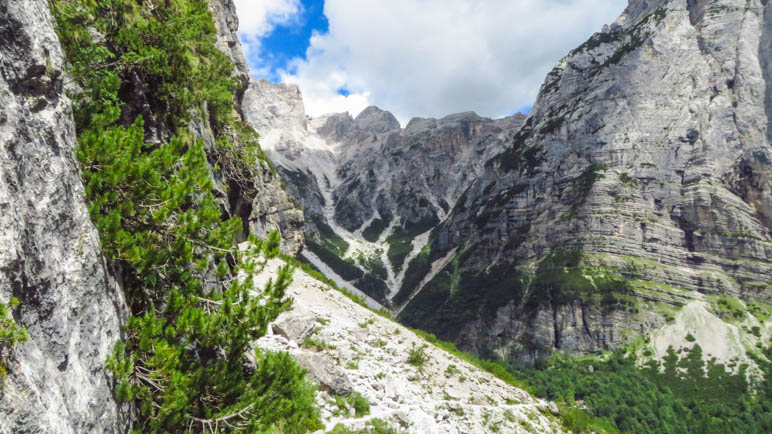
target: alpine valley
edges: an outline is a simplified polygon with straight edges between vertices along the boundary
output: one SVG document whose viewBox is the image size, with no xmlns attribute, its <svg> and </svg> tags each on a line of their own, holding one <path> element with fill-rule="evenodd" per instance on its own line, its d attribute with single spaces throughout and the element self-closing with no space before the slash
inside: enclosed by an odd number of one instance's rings
<svg viewBox="0 0 772 434">
<path fill-rule="evenodd" d="M 307 117 L 299 87 L 251 78 L 237 33 L 238 19 L 233 0 L 0 0 L 0 433 L 162 432 L 381 433 L 583 432 L 771 432 L 772 426 L 772 7 L 767 0 L 632 0 L 619 18 L 563 57 L 546 77 L 530 112 L 492 120 L 470 112 L 400 122 L 390 112 L 372 105 L 353 117 L 348 112 Z"/>
</svg>

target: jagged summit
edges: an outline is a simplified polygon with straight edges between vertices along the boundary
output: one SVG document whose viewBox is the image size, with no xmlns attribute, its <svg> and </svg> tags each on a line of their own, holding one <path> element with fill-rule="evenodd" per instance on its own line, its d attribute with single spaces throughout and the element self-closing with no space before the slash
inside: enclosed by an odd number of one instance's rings
<svg viewBox="0 0 772 434">
<path fill-rule="evenodd" d="M 474 112 L 452 114 L 439 119 L 414 118 L 403 130 L 393 114 L 371 105 L 353 118 L 347 113 L 330 114 L 310 120 L 308 129 L 297 122 L 300 113 L 293 109 L 302 102 L 294 89 L 261 81 L 250 85 L 245 98 L 247 116 L 261 135 L 264 147 L 280 166 L 291 192 L 304 208 L 309 236 L 314 240 L 304 254 L 319 262 L 324 257 L 337 264 L 330 271 L 342 275 L 340 281 L 363 290 L 382 303 L 389 304 L 391 296 L 398 291 L 405 274 L 404 264 L 425 245 L 421 242 L 412 243 L 413 238 L 428 231 L 446 215 L 469 184 L 480 172 L 486 160 L 504 149 L 510 136 L 518 130 L 526 117 L 520 114 L 497 120 L 480 117 Z M 336 257 L 367 257 L 369 265 L 352 265 L 331 259 Z M 393 231 L 405 231 L 403 241 L 386 240 Z M 337 245 L 334 252 L 327 251 L 331 245 Z"/>
<path fill-rule="evenodd" d="M 354 120 L 354 125 L 360 130 L 378 134 L 401 129 L 400 124 L 394 115 L 375 106 L 369 106 L 359 113 Z"/>
</svg>

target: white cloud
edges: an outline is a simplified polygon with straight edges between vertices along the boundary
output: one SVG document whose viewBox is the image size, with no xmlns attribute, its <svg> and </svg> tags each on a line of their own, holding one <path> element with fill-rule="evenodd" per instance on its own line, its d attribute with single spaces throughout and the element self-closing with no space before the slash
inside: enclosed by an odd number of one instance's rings
<svg viewBox="0 0 772 434">
<path fill-rule="evenodd" d="M 260 40 L 270 34 L 276 26 L 291 24 L 300 18 L 303 10 L 300 0 L 234 0 L 239 18 L 239 34 L 243 42 L 243 46 L 247 56 L 253 60 L 252 65 L 261 65 Z M 255 73 L 268 74 L 267 70 L 255 71 Z"/>
<path fill-rule="evenodd" d="M 319 115 L 327 112 L 348 110 L 354 115 L 370 103 L 394 113 L 403 123 L 415 116 L 438 116 L 471 109 L 482 115 L 496 117 L 511 113 L 519 108 L 532 104 L 545 75 L 561 57 L 607 23 L 613 22 L 627 4 L 625 0 L 325 0 L 324 12 L 329 22 L 329 33 L 313 35 L 305 59 L 295 59 L 281 75 L 283 81 L 296 83 L 301 87 L 309 115 Z M 337 93 L 342 87 L 351 93 L 346 97 Z"/>
</svg>

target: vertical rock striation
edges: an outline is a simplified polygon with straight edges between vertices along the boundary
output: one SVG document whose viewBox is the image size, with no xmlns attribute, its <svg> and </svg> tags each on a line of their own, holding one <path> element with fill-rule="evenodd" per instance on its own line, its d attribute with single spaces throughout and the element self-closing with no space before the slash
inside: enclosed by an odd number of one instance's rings
<svg viewBox="0 0 772 434">
<path fill-rule="evenodd" d="M 106 270 L 96 230 L 89 219 L 80 173 L 73 156 L 76 141 L 70 101 L 63 94 L 63 57 L 46 0 L 0 0 L 0 204 L 0 303 L 15 297 L 22 303 L 14 313 L 15 320 L 29 331 L 29 340 L 15 347 L 8 363 L 9 376 L 0 388 L 0 432 L 78 433 L 83 432 L 127 432 L 130 419 L 129 410 L 114 401 L 111 381 L 105 369 L 105 362 L 121 332 L 127 314 L 121 290 Z"/>
</svg>

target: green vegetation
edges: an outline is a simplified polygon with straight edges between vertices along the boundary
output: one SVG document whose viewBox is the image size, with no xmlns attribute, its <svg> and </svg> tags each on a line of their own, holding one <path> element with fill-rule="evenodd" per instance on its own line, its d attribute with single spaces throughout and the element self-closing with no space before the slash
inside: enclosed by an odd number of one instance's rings
<svg viewBox="0 0 772 434">
<path fill-rule="evenodd" d="M 354 410 L 355 414 L 355 417 L 360 418 L 370 414 L 370 404 L 359 392 L 353 392 L 347 396 L 334 395 L 333 397 L 335 405 L 339 408 L 332 413 L 336 416 L 338 416 L 345 412 L 350 408 Z"/>
<path fill-rule="evenodd" d="M 772 359 L 772 350 L 766 349 L 767 361 L 756 355 L 757 361 L 766 374 L 765 382 L 755 385 L 755 391 L 745 382 L 746 367 L 742 365 L 736 373 L 727 372 L 723 365 L 710 361 L 706 363 L 702 360 L 702 349 L 696 344 L 690 349 L 683 352 L 681 359 L 671 347 L 661 364 L 653 360 L 641 368 L 622 350 L 615 351 L 603 359 L 593 358 L 575 359 L 560 355 L 539 362 L 534 366 L 514 369 L 515 376 L 526 380 L 531 391 L 537 396 L 556 401 L 561 405 L 561 415 L 566 426 L 576 432 L 614 432 L 649 433 L 723 432 L 763 433 L 772 430 L 772 376 L 771 365 L 767 360 Z M 574 404 L 581 399 L 588 408 L 586 412 L 578 409 Z"/>
<path fill-rule="evenodd" d="M 409 231 L 402 227 L 395 227 L 392 233 L 386 238 L 386 242 L 390 245 L 387 254 L 389 260 L 396 271 L 400 270 L 406 258 L 412 250 L 412 242 L 417 234 L 409 232 Z"/>
<path fill-rule="evenodd" d="M 400 290 L 393 299 L 393 302 L 398 305 L 404 303 L 425 277 L 431 270 L 432 263 L 447 253 L 436 247 L 431 235 L 429 241 L 422 249 L 409 263 L 404 276 Z"/>
<path fill-rule="evenodd" d="M 414 366 L 421 367 L 428 361 L 428 357 L 425 352 L 427 345 L 416 346 L 415 343 L 413 343 L 409 352 L 407 363 Z"/>
<path fill-rule="evenodd" d="M 371 273 L 373 277 L 383 280 L 386 280 L 388 276 L 386 268 L 379 254 L 382 250 L 379 249 L 374 255 L 366 257 L 362 252 L 357 257 L 357 263 L 364 269 Z"/>
<path fill-rule="evenodd" d="M 470 259 L 475 257 L 477 249 L 473 247 L 466 249 L 438 273 L 411 301 L 400 314 L 399 319 L 409 326 L 431 331 L 443 339 L 454 340 L 464 324 L 476 320 L 490 321 L 494 318 L 497 310 L 510 303 L 532 314 L 541 309 L 553 309 L 579 300 L 588 306 L 606 312 L 618 309 L 636 310 L 635 303 L 630 296 L 634 291 L 631 281 L 621 276 L 611 268 L 585 265 L 586 259 L 582 252 L 556 250 L 541 260 L 533 273 L 505 263 L 497 264 L 479 272 L 463 271 L 463 267 Z"/>
<path fill-rule="evenodd" d="M 514 135 L 512 147 L 506 150 L 493 160 L 498 161 L 502 170 L 506 172 L 511 172 L 516 170 L 521 174 L 525 174 L 529 176 L 535 175 L 538 171 L 537 169 L 544 160 L 542 155 L 542 147 L 535 145 L 527 145 L 526 141 L 530 136 L 533 131 L 529 124 L 527 124 Z M 553 129 L 560 126 L 554 124 L 544 128 Z M 541 132 L 548 132 L 543 128 Z"/>
<path fill-rule="evenodd" d="M 604 178 L 606 176 L 601 172 L 605 172 L 606 166 L 601 163 L 594 163 L 585 168 L 585 169 L 580 176 L 575 179 L 574 184 L 576 192 L 570 204 L 570 208 L 566 215 L 567 218 L 574 216 L 579 209 L 586 201 L 595 183 L 599 180 Z"/>
<path fill-rule="evenodd" d="M 264 268 L 267 259 L 277 256 L 280 239 L 274 232 L 267 242 L 250 237 L 251 249 L 240 253 L 235 242 L 243 227 L 239 218 L 225 220 L 215 197 L 208 161 L 216 172 L 248 191 L 261 161 L 268 164 L 253 131 L 234 117 L 233 94 L 239 84 L 230 76 L 234 66 L 215 46 L 215 28 L 206 0 L 177 0 L 160 4 L 130 0 L 50 0 L 59 36 L 71 67 L 70 74 L 82 90 L 73 96 L 78 142 L 76 157 L 81 166 L 91 218 L 99 231 L 104 254 L 121 276 L 132 317 L 127 322 L 124 340 L 118 342 L 106 365 L 117 381 L 117 399 L 137 404 L 137 432 L 181 432 L 185 430 L 209 430 L 306 432 L 321 427 L 314 401 L 314 391 L 301 368 L 286 353 L 254 352 L 251 344 L 266 332 L 267 325 L 291 304 L 284 294 L 294 269 L 287 265 L 255 296 L 252 274 Z M 202 141 L 193 138 L 188 127 L 194 120 L 208 122 L 217 141 L 207 155 Z M 155 136 L 156 129 L 171 133 L 168 139 Z M 137 107 L 137 95 L 146 100 Z M 247 278 L 236 278 L 241 271 Z"/>
<path fill-rule="evenodd" d="M 387 299 L 388 287 L 384 281 L 370 273 L 366 273 L 361 269 L 352 263 L 340 258 L 334 253 L 328 249 L 310 240 L 306 240 L 306 246 L 311 252 L 315 254 L 339 276 L 370 296 L 374 299 L 383 303 Z"/>
<path fill-rule="evenodd" d="M 708 297 L 711 303 L 711 308 L 716 315 L 726 321 L 732 322 L 733 321 L 742 321 L 746 316 L 746 310 L 742 304 L 735 298 L 727 295 L 712 295 Z"/>
<path fill-rule="evenodd" d="M 368 227 L 363 230 L 362 234 L 364 239 L 370 242 L 376 242 L 380 237 L 383 232 L 388 226 L 390 219 L 384 220 L 385 219 L 375 218 Z"/>
<path fill-rule="evenodd" d="M 354 281 L 364 277 L 364 272 L 355 265 L 344 260 L 333 251 L 311 240 L 306 240 L 306 247 L 333 270 L 337 274 L 346 281 Z"/>
<path fill-rule="evenodd" d="M 527 304 L 534 308 L 538 306 L 561 306 L 577 300 L 608 311 L 616 308 L 629 307 L 627 299 L 624 295 L 633 293 L 633 289 L 629 281 L 611 270 L 604 267 L 583 266 L 584 255 L 578 251 L 564 251 L 558 250 L 553 252 L 540 262 L 532 283 L 532 291 Z"/>
<path fill-rule="evenodd" d="M 638 180 L 629 176 L 627 172 L 622 172 L 618 174 L 619 179 L 622 184 L 629 186 L 635 186 L 638 184 Z"/>
<path fill-rule="evenodd" d="M 18 326 L 11 314 L 13 309 L 17 308 L 20 301 L 12 296 L 8 304 L 0 303 L 0 386 L 2 386 L 3 381 L 7 374 L 5 365 L 9 356 L 10 350 L 17 344 L 26 341 L 28 337 L 26 329 Z"/>
<path fill-rule="evenodd" d="M 433 228 L 439 223 L 439 220 L 434 214 L 417 222 L 404 222 L 402 226 L 396 226 L 391 234 L 385 239 L 389 246 L 387 255 L 396 272 L 399 271 L 402 267 L 406 258 L 412 250 L 412 241 L 419 235 Z"/>
<path fill-rule="evenodd" d="M 768 320 L 772 317 L 772 307 L 757 302 L 747 301 L 746 304 L 748 308 L 748 312 L 755 316 L 759 321 L 764 322 Z"/>
<path fill-rule="evenodd" d="M 316 218 L 312 220 L 320 232 L 320 239 L 318 243 L 319 246 L 340 258 L 344 257 L 350 245 L 342 238 L 326 223 L 320 219 Z"/>
<path fill-rule="evenodd" d="M 395 428 L 387 422 L 378 418 L 373 418 L 367 422 L 367 429 L 355 430 L 346 427 L 342 424 L 338 424 L 327 434 L 400 434 L 404 431 Z"/>
<path fill-rule="evenodd" d="M 336 346 L 332 345 L 325 341 L 321 339 L 311 336 L 307 336 L 304 340 L 302 344 L 303 347 L 315 349 L 317 351 L 321 351 L 329 349 L 333 350 L 336 349 Z"/>
</svg>

